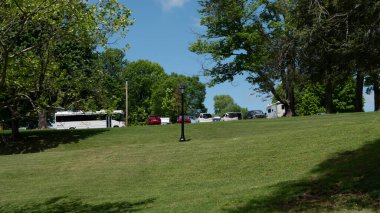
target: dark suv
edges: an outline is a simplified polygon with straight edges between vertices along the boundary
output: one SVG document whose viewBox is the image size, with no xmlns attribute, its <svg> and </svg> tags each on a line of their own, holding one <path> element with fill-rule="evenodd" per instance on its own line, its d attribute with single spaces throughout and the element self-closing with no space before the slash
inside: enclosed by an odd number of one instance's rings
<svg viewBox="0 0 380 213">
<path fill-rule="evenodd" d="M 258 110 L 251 110 L 253 111 L 249 111 L 246 118 L 249 119 L 264 118 L 266 118 L 266 115 L 262 112 L 264 111 Z"/>
</svg>

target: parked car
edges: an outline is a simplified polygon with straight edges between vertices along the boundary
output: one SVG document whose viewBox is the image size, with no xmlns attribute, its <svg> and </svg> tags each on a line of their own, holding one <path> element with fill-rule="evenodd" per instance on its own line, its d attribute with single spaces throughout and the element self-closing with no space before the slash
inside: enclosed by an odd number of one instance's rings
<svg viewBox="0 0 380 213">
<path fill-rule="evenodd" d="M 170 117 L 160 117 L 161 121 L 161 125 L 166 125 L 172 123 L 170 121 Z"/>
<path fill-rule="evenodd" d="M 185 115 L 184 118 L 184 123 L 191 123 L 191 119 L 190 116 Z M 182 116 L 179 116 L 177 119 L 177 123 L 182 123 Z"/>
<path fill-rule="evenodd" d="M 217 116 L 216 116 L 214 117 L 213 118 L 213 122 L 216 122 L 221 121 L 221 117 Z"/>
<path fill-rule="evenodd" d="M 226 113 L 222 116 L 221 121 L 225 121 L 240 120 L 242 119 L 242 116 L 240 112 L 228 112 Z"/>
<path fill-rule="evenodd" d="M 161 120 L 160 116 L 154 115 L 150 115 L 149 117 L 148 115 L 147 124 L 150 125 L 159 125 L 161 124 Z"/>
<path fill-rule="evenodd" d="M 212 122 L 213 120 L 213 118 L 211 114 L 209 113 L 200 113 L 200 114 L 197 119 L 197 122 Z"/>
<path fill-rule="evenodd" d="M 253 111 L 249 111 L 246 117 L 248 119 L 264 118 L 266 118 L 266 114 L 261 110 L 251 110 Z"/>
</svg>

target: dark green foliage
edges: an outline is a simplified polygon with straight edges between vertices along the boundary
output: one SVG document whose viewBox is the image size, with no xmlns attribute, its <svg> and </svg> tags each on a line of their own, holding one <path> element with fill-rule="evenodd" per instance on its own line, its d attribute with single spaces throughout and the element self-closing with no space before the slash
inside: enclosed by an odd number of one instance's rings
<svg viewBox="0 0 380 213">
<path fill-rule="evenodd" d="M 125 54 L 122 50 L 118 49 L 111 49 L 107 48 L 104 52 L 101 52 L 98 61 L 98 65 L 101 71 L 102 81 L 102 96 L 100 99 L 101 104 L 97 107 L 100 109 L 119 110 L 125 109 L 125 85 L 124 70 L 127 65 L 127 61 L 125 59 Z"/>
<path fill-rule="evenodd" d="M 297 89 L 296 94 L 296 107 L 298 115 L 313 115 L 319 113 L 326 113 L 325 102 L 325 87 L 320 84 L 310 84 L 305 84 L 303 88 Z M 348 83 L 342 83 L 337 85 L 334 89 L 332 97 L 333 99 L 333 112 L 339 113 L 350 112 L 355 112 L 355 83 L 352 78 Z"/>
<path fill-rule="evenodd" d="M 300 115 L 314 115 L 318 113 L 322 113 L 326 112 L 326 110 L 323 106 L 323 101 L 324 89 L 322 85 L 316 84 L 314 85 L 310 84 L 305 86 L 302 90 L 297 93 L 296 94 L 297 105 L 296 106 L 297 114 Z"/>
<path fill-rule="evenodd" d="M 131 123 L 136 123 L 145 121 L 147 119 L 147 115 L 150 114 L 150 108 L 152 100 L 151 100 L 153 89 L 157 83 L 163 80 L 165 76 L 165 71 L 158 63 L 154 63 L 147 60 L 139 60 L 134 62 L 129 63 L 124 69 L 122 79 L 128 82 L 128 106 L 130 115 L 129 119 Z"/>
<path fill-rule="evenodd" d="M 211 76 L 211 85 L 227 81 L 232 81 L 236 75 L 240 75 L 244 73 L 248 74 L 246 80 L 253 85 L 256 92 L 271 94 L 278 100 L 285 105 L 287 117 L 295 115 L 294 89 L 300 77 L 298 62 L 297 45 L 294 18 L 291 12 L 293 6 L 293 2 L 275 1 L 250 1 L 246 0 L 236 1 L 223 0 L 225 1 L 204 0 L 199 2 L 202 8 L 199 12 L 203 16 L 200 23 L 209 29 L 200 36 L 196 42 L 191 45 L 190 50 L 198 54 L 210 55 L 213 63 L 211 67 L 204 70 L 205 74 Z M 277 93 L 275 87 L 280 81 L 283 84 L 284 92 L 283 96 Z"/>
<path fill-rule="evenodd" d="M 274 98 L 285 105 L 288 115 L 293 115 L 297 111 L 308 114 L 304 109 L 299 110 L 294 106 L 300 106 L 295 99 L 295 93 L 306 81 L 322 85 L 324 89 L 323 106 L 329 114 L 338 111 L 351 111 L 351 102 L 347 100 L 335 100 L 343 97 L 335 88 L 343 89 L 342 85 L 351 84 L 351 77 L 355 78 L 354 91 L 354 111 L 363 111 L 362 96 L 364 77 L 378 68 L 380 59 L 379 49 L 380 39 L 379 23 L 380 5 L 379 1 L 343 1 L 339 0 L 313 1 L 304 0 L 290 1 L 281 0 L 273 1 L 257 1 L 243 0 L 239 1 L 221 0 L 200 0 L 201 24 L 207 28 L 206 32 L 199 36 L 198 40 L 191 45 L 190 50 L 198 54 L 209 55 L 213 66 L 204 70 L 206 75 L 212 76 L 210 85 L 233 80 L 234 76 L 244 73 L 248 73 L 247 81 L 254 85 L 254 90 L 261 93 L 271 93 Z M 368 77 L 377 79 L 372 83 L 375 87 L 375 103 L 380 102 L 378 78 L 373 74 Z M 282 87 L 282 94 L 275 89 L 280 83 Z M 375 109 L 379 108 L 380 104 L 376 104 Z"/>
<path fill-rule="evenodd" d="M 122 81 L 128 81 L 128 93 L 129 121 L 133 124 L 140 124 L 146 121 L 148 115 L 158 115 L 164 117 L 170 117 L 173 122 L 176 121 L 177 116 L 180 114 L 181 100 L 181 96 L 179 90 L 180 85 L 182 84 L 186 87 L 184 96 L 185 102 L 185 113 L 192 115 L 199 110 L 204 111 L 205 109 L 203 104 L 206 94 L 205 89 L 205 85 L 201 83 L 199 77 L 194 76 L 190 77 L 174 73 L 167 75 L 162 67 L 157 63 L 146 60 L 139 60 L 126 64 L 122 77 Z M 125 102 L 125 95 L 120 99 Z"/>
<path fill-rule="evenodd" d="M 46 114 L 57 109 L 94 109 L 98 107 L 96 100 L 100 97 L 102 82 L 95 66 L 95 50 L 98 45 L 105 45 L 109 37 L 116 33 L 126 33 L 127 27 L 134 22 L 128 19 L 131 12 L 117 1 L 100 1 L 100 8 L 86 1 L 58 1 L 50 0 L 42 1 L 36 0 L 20 1 L 2 0 L 0 4 L 0 61 L 0 114 L 6 114 L 12 124 L 12 130 L 15 136 L 18 135 L 18 120 L 23 117 L 30 116 L 38 117 L 43 120 L 41 128 L 47 128 Z"/>
<path fill-rule="evenodd" d="M 379 67 L 379 42 L 380 34 L 378 29 L 380 8 L 378 1 L 303 1 L 297 1 L 295 10 L 298 17 L 297 24 L 297 28 L 300 33 L 299 35 L 301 55 L 300 64 L 304 73 L 308 75 L 312 81 L 321 83 L 326 86 L 326 103 L 327 111 L 331 112 L 335 111 L 332 98 L 333 88 L 342 83 L 343 78 L 345 82 L 350 83 L 345 76 L 355 76 L 356 83 L 354 92 L 355 96 L 355 111 L 363 111 L 362 95 L 364 76 Z"/>
<path fill-rule="evenodd" d="M 334 90 L 334 96 L 333 94 L 334 99 L 333 101 L 334 107 L 334 111 L 337 112 L 355 112 L 355 83 L 353 79 L 351 79 L 351 80 L 344 84 L 337 85 L 337 86 Z"/>
<path fill-rule="evenodd" d="M 199 77 L 194 76 L 192 77 L 188 77 L 180 74 L 172 73 L 165 77 L 161 82 L 157 82 L 154 88 L 154 91 L 152 95 L 152 99 L 151 112 L 154 114 L 170 117 L 174 122 L 181 111 L 181 95 L 179 89 L 180 85 L 185 85 L 184 103 L 185 101 L 184 108 L 185 113 L 191 115 L 195 115 L 200 112 L 208 111 L 203 104 L 206 94 L 206 89 L 205 84 L 201 83 Z"/>
</svg>

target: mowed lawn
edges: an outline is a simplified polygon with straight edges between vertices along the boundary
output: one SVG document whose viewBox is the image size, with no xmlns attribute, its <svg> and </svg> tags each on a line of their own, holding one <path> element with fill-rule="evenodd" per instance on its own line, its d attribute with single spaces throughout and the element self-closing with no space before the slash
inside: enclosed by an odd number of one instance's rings
<svg viewBox="0 0 380 213">
<path fill-rule="evenodd" d="M 180 125 L 154 126 L 146 126 L 112 129 L 61 131 L 23 131 L 25 140 L 24 144 L 12 144 L 6 150 L 3 146 L 0 157 L 0 212 L 127 212 L 132 211 L 155 212 L 244 212 L 321 211 L 362 211 L 367 212 L 380 211 L 380 113 L 358 113 L 289 118 L 247 120 L 239 121 L 193 124 L 186 124 L 185 131 L 187 142 L 183 143 L 178 142 L 180 135 Z"/>
</svg>

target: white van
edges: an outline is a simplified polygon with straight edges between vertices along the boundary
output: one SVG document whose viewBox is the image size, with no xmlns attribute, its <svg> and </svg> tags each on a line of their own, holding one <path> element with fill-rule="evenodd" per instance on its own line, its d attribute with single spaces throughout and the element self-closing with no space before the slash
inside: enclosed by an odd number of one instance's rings
<svg viewBox="0 0 380 213">
<path fill-rule="evenodd" d="M 266 109 L 267 111 L 267 118 L 275 118 L 282 117 L 286 114 L 285 105 L 280 103 L 281 102 L 276 102 L 276 103 L 268 105 Z"/>
<path fill-rule="evenodd" d="M 221 121 L 225 121 L 240 120 L 242 119 L 242 116 L 240 112 L 228 112 L 226 113 L 222 116 Z"/>
<path fill-rule="evenodd" d="M 200 113 L 200 114 L 197 119 L 197 122 L 201 123 L 204 122 L 213 122 L 213 118 L 211 114 L 209 113 Z"/>
</svg>

